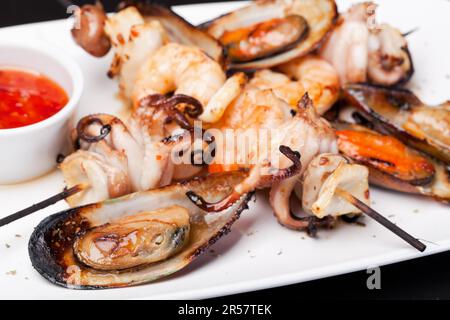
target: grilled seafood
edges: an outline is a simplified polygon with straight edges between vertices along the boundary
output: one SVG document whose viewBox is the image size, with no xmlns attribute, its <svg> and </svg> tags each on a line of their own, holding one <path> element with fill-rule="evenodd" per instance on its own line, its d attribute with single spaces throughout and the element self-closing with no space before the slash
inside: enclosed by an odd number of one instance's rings
<svg viewBox="0 0 450 320">
<path fill-rule="evenodd" d="M 283 100 L 289 104 L 293 109 L 297 109 L 297 105 L 304 93 L 304 88 L 302 84 L 298 81 L 294 81 L 285 75 L 284 74 L 267 69 L 263 69 L 255 72 L 253 76 L 249 81 L 245 89 L 244 93 L 254 89 L 257 89 L 253 91 L 266 91 L 271 90 L 275 95 L 277 97 Z"/>
<path fill-rule="evenodd" d="M 251 144 L 244 146 L 236 145 L 230 150 L 221 150 L 221 146 L 228 148 L 229 143 L 221 141 L 217 143 L 216 157 L 210 167 L 211 172 L 231 171 L 241 167 L 250 168 L 249 176 L 227 197 L 216 203 L 207 203 L 194 194 L 190 194 L 191 199 L 205 210 L 218 210 L 228 206 L 244 192 L 258 188 L 264 188 L 271 187 L 270 196 L 270 203 L 279 222 L 283 225 L 292 229 L 307 230 L 313 235 L 317 227 L 331 227 L 336 219 L 332 216 L 360 212 L 350 205 L 333 208 L 334 204 L 344 200 L 335 201 L 333 193 L 326 201 L 323 195 L 320 201 L 322 208 L 316 210 L 316 217 L 310 215 L 315 211 L 307 209 L 308 217 L 301 218 L 292 215 L 289 203 L 290 196 L 296 185 L 298 190 L 305 189 L 303 194 L 310 199 L 317 198 L 308 179 L 306 184 L 301 182 L 302 175 L 316 156 L 325 153 L 337 153 L 337 142 L 333 130 L 325 120 L 317 116 L 311 101 L 306 93 L 299 104 L 298 111 L 292 116 L 291 107 L 284 101 L 276 97 L 272 91 L 251 89 L 233 105 L 229 107 L 220 122 L 222 130 L 230 128 L 272 129 L 269 142 L 261 136 L 255 136 Z M 348 186 L 350 192 L 368 202 L 367 187 L 367 181 L 364 167 L 345 163 L 337 170 L 337 166 L 332 168 L 325 174 L 322 167 L 317 169 L 313 166 L 307 171 L 313 175 L 322 175 L 324 182 L 328 174 L 331 178 L 326 190 L 338 185 Z M 268 171 L 283 173 L 283 179 L 264 179 L 264 167 L 278 165 Z M 297 160 L 293 155 L 289 153 L 287 147 L 302 156 Z M 279 149 L 286 157 L 278 159 L 278 154 L 272 151 Z M 232 163 L 227 162 L 227 159 L 240 159 Z M 350 180 L 357 178 L 351 187 Z M 223 155 L 238 154 L 237 157 Z M 240 137 L 248 133 L 240 132 Z"/>
<path fill-rule="evenodd" d="M 256 0 L 247 6 L 208 22 L 200 26 L 229 48 L 231 64 L 228 68 L 240 70 L 248 70 L 268 68 L 275 66 L 307 54 L 317 48 L 323 39 L 334 25 L 337 14 L 336 4 L 331 0 Z"/>
<path fill-rule="evenodd" d="M 198 100 L 204 107 L 204 113 L 199 117 L 201 121 L 209 122 L 214 122 L 218 121 L 227 107 L 240 93 L 246 81 L 246 76 L 242 73 L 238 73 L 227 79 L 225 74 L 219 64 L 210 58 L 199 49 L 185 46 L 174 43 L 170 43 L 162 47 L 149 57 L 139 71 L 135 83 L 132 97 L 134 106 L 139 105 L 141 99 L 146 96 L 156 94 L 165 94 L 173 92 L 190 96 Z"/>
<path fill-rule="evenodd" d="M 224 32 L 219 40 L 224 45 L 227 52 L 228 59 L 234 62 L 245 62 L 272 55 L 293 46 L 308 34 L 308 25 L 306 21 L 303 17 L 296 15 L 290 15 L 284 18 L 277 18 L 261 22 L 254 25 L 241 28 L 234 30 Z"/>
<path fill-rule="evenodd" d="M 121 51 L 124 44 L 129 42 L 130 31 L 135 26 L 139 26 L 153 21 L 158 21 L 165 29 L 171 41 L 190 46 L 198 47 L 205 51 L 209 56 L 220 63 L 223 61 L 223 50 L 219 42 L 214 39 L 206 33 L 196 28 L 169 9 L 153 4 L 149 4 L 142 1 L 124 1 L 121 6 L 121 10 L 107 17 L 101 5 L 85 5 L 81 7 L 80 14 L 80 25 L 75 25 L 72 30 L 72 35 L 77 44 L 89 53 L 95 56 L 100 57 L 106 55 L 110 49 L 112 44 L 117 53 Z M 119 60 L 115 60 L 117 64 Z"/>
<path fill-rule="evenodd" d="M 120 92 L 124 98 L 131 100 L 135 83 L 137 79 L 137 75 L 143 64 L 148 58 L 151 55 L 164 45 L 168 43 L 168 36 L 165 30 L 158 21 L 150 21 L 146 23 L 133 25 L 129 31 L 128 41 L 115 43 L 115 48 L 116 52 L 113 59 L 110 69 L 108 72 L 109 77 L 114 77 L 118 75 Z M 132 10 L 131 8 L 126 10 Z"/>
<path fill-rule="evenodd" d="M 246 208 L 251 195 L 242 195 L 229 209 L 212 214 L 207 214 L 189 201 L 185 193 L 191 190 L 211 201 L 222 198 L 244 177 L 242 173 L 230 173 L 208 177 L 204 179 L 195 179 L 189 182 L 129 195 L 118 199 L 67 210 L 48 217 L 34 230 L 29 242 L 29 253 L 34 268 L 45 278 L 55 284 L 74 289 L 90 289 L 120 287 L 142 284 L 160 279 L 180 270 L 189 264 L 199 255 L 222 236 L 228 233 L 232 224 L 238 219 L 241 212 Z"/>
<path fill-rule="evenodd" d="M 411 91 L 404 89 L 389 89 L 375 86 L 361 84 L 349 85 L 344 88 L 344 96 L 345 102 L 357 108 L 360 115 L 369 120 L 376 131 L 392 134 L 405 143 L 411 146 L 429 154 L 447 164 L 450 164 L 450 104 L 447 102 L 435 107 L 428 106 L 419 100 Z"/>
<path fill-rule="evenodd" d="M 332 107 L 334 103 L 339 99 L 340 89 L 339 75 L 332 65 L 317 56 L 310 55 L 305 57 L 295 59 L 277 67 L 278 70 L 300 82 L 304 89 L 308 93 L 312 100 L 316 111 L 320 116 Z"/>
<path fill-rule="evenodd" d="M 420 194 L 432 197 L 440 201 L 449 202 L 450 198 L 450 175 L 446 167 L 441 162 L 428 157 L 408 147 L 394 137 L 378 133 L 367 128 L 356 124 L 352 124 L 336 123 L 339 151 L 354 161 L 364 165 L 369 168 L 370 174 L 369 179 L 372 184 L 385 188 L 407 193 Z"/>
<path fill-rule="evenodd" d="M 80 16 L 78 17 L 79 25 L 75 27 L 71 30 L 72 36 L 77 44 L 90 54 L 96 57 L 101 57 L 107 54 L 112 46 L 109 38 L 104 29 L 105 23 L 108 19 L 100 3 L 98 1 L 95 5 L 87 5 L 83 6 L 80 12 Z"/>
<path fill-rule="evenodd" d="M 85 186 L 83 191 L 67 199 L 68 203 L 72 206 L 101 201 L 137 191 L 143 191 L 169 184 L 175 174 L 171 154 L 180 152 L 190 146 L 190 140 L 189 123 L 175 106 L 182 103 L 190 103 L 195 105 L 195 100 L 189 97 L 175 96 L 169 100 L 163 99 L 165 104 L 157 106 L 154 95 L 143 102 L 126 124 L 119 119 L 113 116 L 102 114 L 88 116 L 80 120 L 77 126 L 75 139 L 80 149 L 64 159 L 60 166 L 68 187 L 79 185 Z M 176 143 L 165 143 L 164 138 L 173 134 L 178 132 Z M 190 174 L 196 174 L 202 168 L 198 168 Z"/>
<path fill-rule="evenodd" d="M 302 187 L 295 190 L 297 195 L 302 202 L 302 207 L 305 212 L 320 218 L 351 214 L 359 215 L 361 211 L 340 197 L 336 193 L 336 189 L 339 188 L 348 192 L 368 205 L 369 204 L 368 169 L 364 166 L 350 163 L 348 159 L 338 154 L 330 154 L 324 153 L 316 156 L 309 164 L 302 177 Z"/>
<path fill-rule="evenodd" d="M 126 0 L 123 7 L 136 7 L 143 17 L 146 22 L 155 20 L 161 23 L 169 37 L 170 41 L 188 46 L 200 48 L 203 51 L 211 58 L 222 65 L 224 62 L 224 50 L 218 41 L 199 28 L 195 27 L 177 14 L 169 8 L 144 1 L 132 1 Z"/>
<path fill-rule="evenodd" d="M 140 3 L 135 6 L 128 5 L 117 13 L 106 19 L 102 25 L 96 27 L 102 30 L 102 34 L 106 34 L 114 49 L 115 53 L 108 75 L 112 77 L 118 76 L 122 96 L 131 101 L 135 109 L 139 104 L 141 98 L 150 94 L 165 94 L 172 91 L 192 96 L 201 102 L 205 107 L 201 120 L 208 122 L 214 122 L 218 120 L 226 107 L 239 93 L 246 80 L 244 74 L 237 74 L 226 81 L 226 76 L 221 66 L 222 56 L 222 49 L 214 39 L 192 26 L 168 9 L 155 5 L 148 5 Z M 82 39 L 86 31 L 73 29 L 82 34 L 77 37 Z M 81 44 L 81 39 L 76 41 Z M 96 12 L 102 9 L 96 8 Z M 82 10 L 87 10 L 91 7 Z"/>
<path fill-rule="evenodd" d="M 376 5 L 370 2 L 364 2 L 353 6 L 341 16 L 337 26 L 320 49 L 320 55 L 332 64 L 338 72 L 342 84 L 366 82 L 387 86 L 391 86 L 403 83 L 409 80 L 414 70 L 412 61 L 405 38 L 398 30 L 386 24 L 376 25 L 373 19 Z"/>
<path fill-rule="evenodd" d="M 324 60 L 314 56 L 308 56 L 303 58 L 297 59 L 277 67 L 282 73 L 266 69 L 256 71 L 246 86 L 243 95 L 247 95 L 251 91 L 258 92 L 271 90 L 276 96 L 289 104 L 295 112 L 297 108 L 298 103 L 307 91 L 312 100 L 317 113 L 322 115 L 335 103 L 339 96 L 340 88 L 338 75 L 332 66 Z M 237 111 L 234 106 L 242 104 L 248 105 L 256 102 L 246 101 L 243 99 L 239 98 L 228 107 L 233 110 L 225 114 L 233 114 Z M 270 99 L 265 104 L 271 106 L 277 103 Z M 263 100 L 257 103 L 264 104 Z"/>
<path fill-rule="evenodd" d="M 82 7 L 81 30 L 73 30 L 72 34 L 79 45 L 95 56 L 103 56 L 113 46 L 116 54 L 108 75 L 119 77 L 121 91 L 133 104 L 135 111 L 125 123 L 111 115 L 99 114 L 87 116 L 79 122 L 74 139 L 78 150 L 60 164 L 69 189 L 60 194 L 58 199 L 67 197 L 71 206 L 94 203 L 62 212 L 45 219 L 34 231 L 29 243 L 29 252 L 33 265 L 46 279 L 63 286 L 79 289 L 122 287 L 154 281 L 180 270 L 225 233 L 243 210 L 255 189 L 271 188 L 269 201 L 280 224 L 294 230 L 305 230 L 314 237 L 318 228 L 332 227 L 340 216 L 358 217 L 363 211 L 423 252 L 425 246 L 369 208 L 369 181 L 403 191 L 418 193 L 449 201 L 449 171 L 442 163 L 410 149 L 394 138 L 355 126 L 342 128 L 335 133 L 328 122 L 320 117 L 335 103 L 340 92 L 340 83 L 368 81 L 389 86 L 407 81 L 413 70 L 406 42 L 398 30 L 386 25 L 377 26 L 377 30 L 362 25 L 362 17 L 367 17 L 370 2 L 354 7 L 345 14 L 320 53 L 332 63 L 339 62 L 339 70 L 318 56 L 308 54 L 319 47 L 335 23 L 336 7 L 333 0 L 259 0 L 246 7 L 201 26 L 226 46 L 230 71 L 257 69 L 249 82 L 242 72 L 227 78 L 224 70 L 222 45 L 166 8 L 127 0 L 119 12 L 107 18 L 100 5 Z M 421 141 L 427 151 L 445 158 L 447 104 L 432 110 L 408 96 L 403 100 L 400 93 L 383 93 L 382 109 L 391 104 L 399 108 L 394 124 Z M 190 155 L 192 134 L 199 131 L 191 125 L 195 117 L 205 123 L 210 140 L 199 143 L 204 147 L 214 145 L 208 176 L 200 178 L 205 172 L 194 163 L 195 149 Z M 249 149 L 229 143 L 228 129 L 240 130 L 237 135 L 245 135 L 245 130 L 271 130 L 269 140 L 251 140 Z M 371 104 L 369 95 L 361 102 L 355 85 L 345 87 L 345 95 L 367 118 L 379 120 L 374 114 L 385 114 Z M 293 213 L 289 204 L 293 190 L 301 203 L 301 212 Z M 175 164 L 172 158 L 189 155 L 191 163 Z M 187 182 L 170 185 L 174 180 L 197 177 Z M 219 136 L 211 132 L 225 133 L 222 145 Z M 204 150 L 200 150 L 203 167 Z M 387 146 L 389 152 L 378 152 Z M 386 114 L 395 114 L 388 107 Z"/>
<path fill-rule="evenodd" d="M 289 228 L 303 230 L 308 229 L 308 225 L 313 225 L 312 220 L 299 219 L 292 214 L 290 207 L 289 201 L 291 194 L 295 187 L 299 182 L 303 172 L 316 155 L 324 153 L 337 153 L 337 146 L 335 134 L 327 121 L 317 116 L 311 101 L 306 93 L 304 97 L 300 102 L 297 113 L 292 119 L 281 126 L 278 131 L 283 138 L 289 140 L 284 144 L 297 151 L 301 154 L 301 161 L 303 170 L 293 177 L 273 184 L 270 191 L 270 203 L 279 222 L 283 225 Z"/>
</svg>

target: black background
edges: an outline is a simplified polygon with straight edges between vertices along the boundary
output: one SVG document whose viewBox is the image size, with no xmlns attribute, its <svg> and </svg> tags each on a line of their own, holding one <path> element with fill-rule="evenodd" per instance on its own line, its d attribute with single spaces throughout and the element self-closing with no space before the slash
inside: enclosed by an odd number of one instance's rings
<svg viewBox="0 0 450 320">
<path fill-rule="evenodd" d="M 232 296 L 233 300 L 242 298 L 268 300 L 288 297 L 292 298 L 327 299 L 364 299 L 368 298 L 379 299 L 450 299 L 450 253 L 442 253 L 437 255 L 387 266 L 381 268 L 381 290 L 368 290 L 366 286 L 366 280 L 369 275 L 364 272 L 360 272 L 278 288 Z M 64 4 L 70 4 L 70 1 L 58 0 L 33 1 L 29 0 L 2 0 L 0 10 L 0 26 L 6 26 L 68 17 L 67 16 Z M 210 1 L 194 0 L 190 1 L 180 0 L 178 1 L 158 1 L 169 5 L 205 2 Z M 114 10 L 119 1 L 102 1 L 108 11 Z M 75 0 L 71 3 L 79 5 L 93 1 L 81 1 Z M 228 300 L 228 296 L 220 300 Z"/>
</svg>

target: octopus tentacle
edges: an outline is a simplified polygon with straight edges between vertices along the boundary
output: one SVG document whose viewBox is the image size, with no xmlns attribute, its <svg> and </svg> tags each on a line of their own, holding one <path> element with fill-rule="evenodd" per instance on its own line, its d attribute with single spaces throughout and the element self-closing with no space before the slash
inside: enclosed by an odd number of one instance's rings
<svg viewBox="0 0 450 320">
<path fill-rule="evenodd" d="M 336 222 L 336 218 L 332 216 L 327 216 L 323 218 L 319 218 L 315 216 L 311 216 L 299 217 L 295 215 L 291 212 L 290 217 L 296 221 L 295 227 L 288 225 L 283 224 L 280 222 L 283 226 L 297 230 L 305 230 L 310 237 L 316 237 L 318 229 L 328 229 L 334 226 Z"/>
<path fill-rule="evenodd" d="M 172 97 L 166 97 L 165 95 L 157 94 L 152 94 L 140 100 L 140 105 L 146 107 L 150 107 L 161 108 L 165 110 L 167 117 L 165 122 L 168 123 L 174 121 L 181 127 L 185 129 L 190 129 L 192 127 L 189 121 L 185 116 L 184 113 L 193 118 L 197 117 L 203 112 L 203 108 L 200 102 L 196 99 L 192 97 L 186 95 L 180 94 L 173 95 Z M 184 104 L 184 109 L 181 111 L 176 107 L 181 104 Z"/>
<path fill-rule="evenodd" d="M 78 123 L 76 128 L 78 140 L 82 140 L 86 142 L 91 143 L 98 142 L 106 138 L 111 131 L 112 127 L 111 125 L 112 121 L 112 116 L 106 124 L 105 122 L 106 118 L 109 118 L 102 115 L 90 115 L 81 119 Z M 101 127 L 99 135 L 93 135 L 87 132 L 87 128 L 93 124 L 97 124 L 101 125 Z"/>
</svg>

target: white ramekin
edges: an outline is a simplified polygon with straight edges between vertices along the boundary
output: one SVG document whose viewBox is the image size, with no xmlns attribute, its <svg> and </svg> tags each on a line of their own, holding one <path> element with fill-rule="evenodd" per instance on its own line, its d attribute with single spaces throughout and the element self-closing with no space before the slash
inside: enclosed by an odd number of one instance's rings
<svg viewBox="0 0 450 320">
<path fill-rule="evenodd" d="M 48 48 L 47 44 L 42 44 L 25 45 L 13 43 L 0 43 L 0 68 L 4 67 L 23 68 L 37 71 L 48 77 L 60 85 L 69 94 L 69 100 L 66 106 L 52 117 L 38 123 L 23 127 L 11 129 L 0 129 L 0 184 L 10 184 L 32 179 L 49 172 L 55 167 L 57 156 L 64 148 L 68 140 L 68 123 L 80 99 L 83 88 L 83 77 L 79 66 L 66 54 L 52 48 Z"/>
</svg>

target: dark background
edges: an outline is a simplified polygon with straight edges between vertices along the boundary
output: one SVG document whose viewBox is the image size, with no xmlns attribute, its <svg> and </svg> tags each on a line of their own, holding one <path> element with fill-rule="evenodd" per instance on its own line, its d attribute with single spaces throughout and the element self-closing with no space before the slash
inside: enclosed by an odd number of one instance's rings
<svg viewBox="0 0 450 320">
<path fill-rule="evenodd" d="M 387 266 L 381 268 L 381 290 L 367 290 L 366 281 L 369 275 L 364 272 L 360 272 L 278 288 L 232 296 L 233 299 L 245 298 L 262 300 L 281 299 L 287 297 L 291 298 L 330 299 L 365 299 L 369 298 L 378 299 L 450 299 L 450 252 Z M 43 1 L 21 0 L 2 0 L 0 12 L 0 27 L 67 17 L 66 6 L 72 3 L 78 5 L 93 1 L 83 1 L 47 0 Z M 178 1 L 157 1 L 168 5 L 207 2 L 200 0 L 180 0 Z M 107 10 L 112 12 L 120 1 L 108 1 L 103 1 Z M 230 297 L 220 299 L 229 299 Z"/>
</svg>

